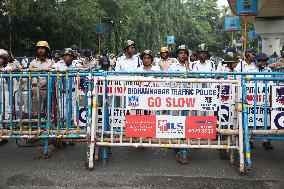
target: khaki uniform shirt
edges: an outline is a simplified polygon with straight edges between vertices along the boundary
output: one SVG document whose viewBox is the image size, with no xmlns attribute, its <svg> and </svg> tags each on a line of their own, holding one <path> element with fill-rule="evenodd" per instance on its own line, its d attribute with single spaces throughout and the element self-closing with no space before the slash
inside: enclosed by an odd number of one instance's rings
<svg viewBox="0 0 284 189">
<path fill-rule="evenodd" d="M 172 63 L 173 64 L 178 63 L 175 59 L 171 58 L 169 58 L 166 60 L 161 59 L 158 64 L 159 68 L 160 66 L 161 71 L 168 71 Z"/>
<path fill-rule="evenodd" d="M 37 58 L 33 60 L 30 64 L 29 68 L 31 69 L 35 68 L 33 69 L 48 69 L 53 65 L 53 61 L 50 59 L 41 60 Z M 41 85 L 46 83 L 46 79 L 44 78 L 40 78 L 40 83 Z M 32 78 L 32 85 L 37 84 L 37 80 L 36 78 Z M 44 88 L 46 87 L 41 87 Z"/>
</svg>

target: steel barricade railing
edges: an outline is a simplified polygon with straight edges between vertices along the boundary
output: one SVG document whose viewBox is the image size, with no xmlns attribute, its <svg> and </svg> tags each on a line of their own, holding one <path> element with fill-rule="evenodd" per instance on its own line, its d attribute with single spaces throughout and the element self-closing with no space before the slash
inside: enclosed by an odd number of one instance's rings
<svg viewBox="0 0 284 189">
<path fill-rule="evenodd" d="M 284 115 L 284 78 L 266 77 L 259 77 L 243 76 L 241 83 L 250 82 L 250 86 L 246 85 L 247 89 L 243 88 L 244 96 L 248 96 L 243 101 L 244 116 L 247 117 L 243 120 L 244 122 L 245 134 L 246 135 L 245 140 L 246 150 L 249 151 L 253 143 L 249 143 L 250 138 L 253 140 L 261 139 L 266 141 L 269 140 L 284 140 L 284 121 L 283 123 Z M 247 154 L 246 157 L 248 163 L 248 167 L 252 166 L 250 158 L 250 154 Z"/>
<path fill-rule="evenodd" d="M 234 162 L 235 152 L 239 153 L 240 171 L 244 171 L 243 138 L 242 115 L 240 105 L 241 94 L 240 87 L 240 81 L 236 80 L 219 80 L 207 78 L 208 79 L 192 79 L 188 78 L 182 79 L 169 77 L 160 79 L 151 77 L 136 76 L 118 77 L 106 76 L 104 77 L 94 77 L 93 99 L 91 137 L 91 141 L 94 143 L 90 149 L 88 156 L 89 160 L 89 168 L 93 168 L 94 161 L 93 154 L 97 157 L 96 151 L 94 150 L 95 146 L 102 146 L 102 159 L 107 160 L 107 147 L 112 146 L 152 147 L 181 149 L 177 154 L 178 161 L 182 162 L 186 162 L 188 157 L 187 148 L 201 148 L 212 149 L 229 150 L 230 154 L 231 162 Z M 163 119 L 189 119 L 194 118 L 207 119 L 203 117 L 216 117 L 217 121 L 215 126 L 218 125 L 216 129 L 216 139 L 205 139 L 187 136 L 182 136 L 187 132 L 183 130 L 179 131 L 183 135 L 168 135 L 163 129 L 158 131 L 162 134 L 157 137 L 157 135 L 151 137 L 135 136 L 131 136 L 129 128 L 134 127 L 129 125 L 125 114 L 136 115 L 136 112 L 144 111 L 154 116 L 170 116 Z M 217 103 L 214 108 L 195 109 L 193 108 L 151 108 L 144 106 L 134 108 L 128 107 L 132 99 L 134 107 L 136 102 L 135 97 L 127 95 L 127 91 L 132 87 L 134 91 L 136 87 L 148 88 L 176 90 L 185 91 L 189 89 L 196 90 L 200 89 L 205 91 L 211 89 L 218 92 L 215 96 L 211 96 L 207 98 Z M 227 123 L 223 124 L 220 112 L 214 115 L 214 111 L 216 112 L 217 108 L 221 109 L 222 99 L 228 100 L 228 107 L 233 110 L 234 114 L 229 116 Z M 225 97 L 221 95 L 221 91 L 225 86 L 229 86 L 229 95 Z M 115 118 L 115 113 L 120 115 Z M 187 130 L 190 132 L 196 132 L 193 130 Z M 146 103 L 145 99 L 140 102 Z M 118 123 L 115 119 L 120 119 Z M 148 119 L 147 116 L 142 119 Z M 129 119 L 135 118 L 130 116 Z"/>
<path fill-rule="evenodd" d="M 88 92 L 92 90 L 92 79 L 93 75 L 101 75 L 101 73 L 95 73 L 70 69 L 62 71 L 56 70 L 24 70 L 20 72 L 0 72 L 0 139 L 16 139 L 19 146 L 25 145 L 23 141 L 33 141 L 44 140 L 44 155 L 48 155 L 48 146 L 51 142 L 57 147 L 62 140 L 74 140 L 89 141 L 89 127 L 91 116 L 89 116 L 91 97 Z M 85 117 L 79 117 L 85 115 Z"/>
</svg>

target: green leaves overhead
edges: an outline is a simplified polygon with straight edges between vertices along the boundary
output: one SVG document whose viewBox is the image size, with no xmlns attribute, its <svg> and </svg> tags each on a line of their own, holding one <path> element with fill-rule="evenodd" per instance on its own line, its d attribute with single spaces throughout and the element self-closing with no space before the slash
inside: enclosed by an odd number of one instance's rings
<svg viewBox="0 0 284 189">
<path fill-rule="evenodd" d="M 1 24 L 0 31 L 1 42 L 6 49 L 8 47 L 9 41 L 6 18 L 8 15 L 13 17 L 13 26 L 12 30 L 13 42 L 13 48 L 18 54 L 26 52 L 30 55 L 33 51 L 32 47 L 34 43 L 39 40 L 48 40 L 52 49 L 61 49 L 75 44 L 85 48 L 91 48 L 98 51 L 98 37 L 95 32 L 96 28 L 100 21 L 106 23 L 106 32 L 101 38 L 101 50 L 117 53 L 121 52 L 123 48 L 123 42 L 128 39 L 135 40 L 139 51 L 150 49 L 157 53 L 161 46 L 166 46 L 165 40 L 167 35 L 175 35 L 176 46 L 186 44 L 190 49 L 195 50 L 200 43 L 207 43 L 213 52 L 224 48 L 225 40 L 223 28 L 224 19 L 220 11 L 217 7 L 216 0 L 112 0 L 3 0 L 0 4 L 0 20 Z"/>
</svg>

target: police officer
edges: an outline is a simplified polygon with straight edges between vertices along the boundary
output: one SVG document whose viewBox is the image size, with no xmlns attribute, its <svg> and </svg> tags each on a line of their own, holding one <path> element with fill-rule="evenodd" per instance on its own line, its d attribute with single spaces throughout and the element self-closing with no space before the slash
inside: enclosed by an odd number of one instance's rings
<svg viewBox="0 0 284 189">
<path fill-rule="evenodd" d="M 268 65 L 267 61 L 269 60 L 268 56 L 264 53 L 259 53 L 256 57 L 258 64 L 259 72 L 271 72 L 271 69 L 266 65 Z"/>
<path fill-rule="evenodd" d="M 8 60 L 9 56 L 7 51 L 3 49 L 0 49 L 0 69 L 3 69 L 4 70 L 8 68 L 9 69 L 11 69 L 11 67 L 7 67 L 8 63 Z M 7 99 L 9 98 L 8 87 L 6 81 L 5 83 L 5 79 L 1 78 L 0 79 L 2 80 L 1 82 L 4 88 L 4 95 L 0 96 L 0 98 L 4 98 Z M 8 104 L 8 100 L 5 100 L 5 105 L 4 103 L 5 108 L 5 112 L 9 111 Z M 4 144 L 5 143 L 9 141 L 6 139 L 0 139 L 0 144 Z M 1 85 L 1 89 L 2 91 L 2 87 Z M 2 106 L 1 109 L 3 108 Z M 4 119 L 6 118 L 1 118 Z M 4 85 L 3 83 L 4 81 Z M 3 103 L 3 100 L 2 101 Z"/>
<path fill-rule="evenodd" d="M 12 69 L 12 67 L 8 65 L 9 57 L 8 52 L 6 50 L 2 49 L 0 49 L 0 68 L 5 70 L 6 69 Z"/>
<path fill-rule="evenodd" d="M 141 61 L 139 57 L 135 55 L 135 52 L 136 46 L 134 42 L 130 40 L 126 40 L 128 41 L 125 41 L 125 45 L 124 52 L 123 56 L 122 56 L 118 59 L 116 64 L 115 71 L 132 71 L 137 69 L 137 67 L 140 67 L 140 63 Z"/>
<path fill-rule="evenodd" d="M 91 49 L 85 49 L 83 54 L 84 56 L 84 57 L 82 65 L 85 68 L 90 69 L 97 68 L 97 61 L 94 59 L 92 55 L 93 53 Z"/>
<path fill-rule="evenodd" d="M 74 45 L 73 44 L 70 48 L 74 51 L 74 55 L 75 57 L 74 61 L 78 61 L 81 65 L 83 63 L 83 59 L 80 54 L 80 50 L 78 46 Z"/>
<path fill-rule="evenodd" d="M 158 65 L 162 71 L 168 71 L 169 69 L 171 64 L 177 63 L 177 62 L 174 58 L 170 58 L 169 55 L 170 55 L 168 47 L 163 47 L 160 49 L 160 53 L 161 59 L 158 63 Z"/>
<path fill-rule="evenodd" d="M 182 45 L 180 46 L 179 46 L 176 52 L 176 54 L 178 62 L 172 63 L 171 64 L 168 70 L 171 71 L 190 71 L 189 66 L 188 59 L 189 53 L 188 49 L 186 45 Z"/>
<path fill-rule="evenodd" d="M 99 58 L 99 62 L 100 68 L 101 69 L 105 71 L 109 71 L 110 66 L 110 62 L 109 58 L 105 55 L 103 55 L 103 56 Z"/>
<path fill-rule="evenodd" d="M 160 68 L 157 66 L 153 66 L 154 58 L 152 54 L 152 51 L 150 50 L 145 50 L 141 55 L 140 59 L 141 58 L 142 59 L 143 67 L 139 67 L 135 70 L 138 71 L 160 71 Z"/>
<path fill-rule="evenodd" d="M 56 63 L 61 60 L 61 51 L 59 50 L 56 50 L 52 51 L 52 59 L 54 63 Z"/>
<path fill-rule="evenodd" d="M 30 64 L 29 68 L 32 69 L 49 69 L 49 68 L 53 63 L 53 62 L 49 57 L 50 48 L 48 43 L 45 41 L 38 41 L 36 45 L 36 57 Z M 45 104 L 46 98 L 46 79 L 44 78 L 40 78 L 40 87 L 39 85 L 40 91 L 39 90 L 38 92 L 37 79 L 38 78 L 33 78 L 32 81 L 32 89 L 33 93 L 32 104 L 33 105 L 32 108 L 33 112 L 37 112 L 37 107 L 40 105 L 41 112 L 46 106 L 46 102 Z M 39 92 L 40 102 L 39 101 L 38 97 L 37 99 L 37 93 Z"/>
<path fill-rule="evenodd" d="M 236 72 L 258 72 L 258 69 L 255 63 L 254 62 L 255 53 L 253 48 L 249 48 L 245 53 L 245 60 L 240 61 L 235 69 Z"/>
<path fill-rule="evenodd" d="M 53 63 L 53 62 L 49 57 L 50 48 L 48 43 L 45 41 L 38 41 L 36 45 L 36 57 L 30 64 L 29 68 L 44 69 L 46 69 L 50 67 Z"/>
<path fill-rule="evenodd" d="M 201 44 L 200 46 L 199 44 L 199 50 L 197 52 L 198 56 L 198 60 L 193 63 L 192 66 L 192 70 L 196 72 L 214 72 L 215 70 L 215 66 L 214 62 L 208 59 L 209 54 L 208 50 L 205 46 L 205 44 Z"/>
<path fill-rule="evenodd" d="M 70 48 L 66 48 L 62 50 L 62 55 L 61 53 L 62 58 L 63 59 L 59 61 L 51 66 L 51 68 L 59 69 L 76 68 L 80 68 L 83 66 L 77 61 L 76 60 L 76 55 L 74 51 Z"/>
<path fill-rule="evenodd" d="M 22 69 L 23 68 L 21 64 L 20 65 L 19 61 L 16 60 L 10 51 L 8 53 L 9 57 L 8 60 L 9 67 L 10 65 L 12 69 Z"/>
</svg>

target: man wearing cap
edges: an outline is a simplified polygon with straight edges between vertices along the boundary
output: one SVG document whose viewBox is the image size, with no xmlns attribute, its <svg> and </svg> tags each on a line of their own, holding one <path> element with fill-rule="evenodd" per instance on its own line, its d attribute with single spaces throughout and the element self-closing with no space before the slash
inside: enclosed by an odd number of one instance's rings
<svg viewBox="0 0 284 189">
<path fill-rule="evenodd" d="M 61 57 L 61 51 L 59 50 L 56 50 L 52 51 L 52 59 L 54 63 L 58 63 L 56 62 L 60 61 Z"/>
<path fill-rule="evenodd" d="M 169 52 L 168 47 L 163 47 L 160 49 L 160 53 L 161 59 L 158 63 L 159 68 L 160 66 L 161 71 L 168 71 L 170 67 L 171 64 L 177 63 L 174 58 L 170 58 L 169 56 Z"/>
<path fill-rule="evenodd" d="M 197 51 L 198 55 L 198 60 L 193 63 L 192 66 L 192 70 L 195 72 L 214 72 L 215 70 L 215 65 L 213 61 L 209 60 L 208 59 L 208 50 L 206 49 L 204 44 L 200 44 L 202 45 L 199 45 L 199 50 Z"/>
<path fill-rule="evenodd" d="M 45 41 L 38 41 L 36 45 L 36 59 L 33 60 L 30 64 L 29 68 L 32 69 L 49 69 L 49 68 L 53 63 L 53 62 L 49 57 L 50 48 L 48 43 Z M 39 89 L 40 87 L 40 93 L 38 90 L 37 82 L 37 78 L 33 78 L 32 81 L 32 90 L 33 94 L 32 101 L 32 108 L 33 112 L 37 112 L 37 108 L 39 104 L 40 106 L 40 110 L 43 111 L 46 106 L 45 102 L 46 100 L 46 79 L 44 78 L 40 78 L 40 84 Z M 38 91 L 39 93 L 39 100 L 38 97 Z M 39 103 L 40 100 L 40 104 Z"/>
<path fill-rule="evenodd" d="M 74 45 L 73 44 L 70 48 L 74 51 L 74 57 L 75 57 L 74 61 L 78 60 L 77 61 L 82 64 L 83 60 L 80 55 L 79 48 L 78 46 Z"/>
<path fill-rule="evenodd" d="M 253 62 L 254 58 L 255 55 L 254 50 L 253 48 L 249 48 L 245 53 L 245 60 L 238 63 L 238 64 L 235 69 L 236 72 L 258 72 L 258 69 L 255 63 Z"/>
<path fill-rule="evenodd" d="M 125 41 L 125 45 L 124 52 L 123 56 L 122 56 L 117 60 L 115 68 L 115 71 L 133 71 L 140 67 L 140 63 L 141 61 L 139 57 L 135 55 L 135 51 L 136 47 L 134 42 L 130 40 L 126 40 L 128 41 Z"/>
<path fill-rule="evenodd" d="M 180 47 L 179 45 L 177 52 L 176 50 L 176 54 L 178 62 L 174 63 L 171 64 L 169 68 L 169 71 L 190 71 L 189 66 L 188 59 L 189 53 L 188 49 L 186 45 L 181 45 Z"/>
<path fill-rule="evenodd" d="M 76 57 L 74 51 L 70 48 L 66 48 L 64 49 L 63 50 L 61 56 L 62 56 L 62 60 L 59 61 L 51 66 L 51 68 L 59 69 L 76 68 L 80 68 L 83 66 L 77 61 L 75 61 Z"/>
<path fill-rule="evenodd" d="M 259 72 L 271 72 L 271 69 L 266 65 L 268 65 L 267 61 L 269 60 L 268 56 L 264 53 L 259 53 L 256 57 L 257 61 L 259 65 Z"/>
<path fill-rule="evenodd" d="M 98 65 L 96 60 L 94 59 L 92 55 L 93 53 L 91 49 L 85 49 L 85 50 L 83 54 L 85 58 L 83 60 L 82 64 L 84 68 L 91 69 L 97 68 L 97 64 Z"/>
<path fill-rule="evenodd" d="M 53 62 L 49 57 L 50 48 L 48 43 L 45 41 L 38 41 L 36 45 L 36 59 L 33 60 L 30 64 L 29 68 L 34 69 L 46 69 L 50 67 L 53 63 Z"/>
</svg>

